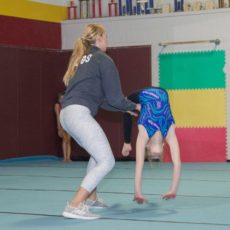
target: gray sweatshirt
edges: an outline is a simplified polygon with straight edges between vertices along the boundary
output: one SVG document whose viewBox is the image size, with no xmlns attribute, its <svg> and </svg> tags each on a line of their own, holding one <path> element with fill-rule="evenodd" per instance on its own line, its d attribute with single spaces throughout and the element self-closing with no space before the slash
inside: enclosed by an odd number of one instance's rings
<svg viewBox="0 0 230 230">
<path fill-rule="evenodd" d="M 92 47 L 89 53 L 83 57 L 74 76 L 70 81 L 63 98 L 61 104 L 63 109 L 64 108 L 69 105 L 77 104 L 85 106 L 89 108 L 93 116 L 95 116 L 97 112 L 99 107 L 112 111 L 122 111 L 124 112 L 129 110 L 131 111 L 135 110 L 136 104 L 129 100 L 124 97 L 122 93 L 118 71 L 114 63 L 110 57 L 106 54 L 96 47 Z"/>
</svg>

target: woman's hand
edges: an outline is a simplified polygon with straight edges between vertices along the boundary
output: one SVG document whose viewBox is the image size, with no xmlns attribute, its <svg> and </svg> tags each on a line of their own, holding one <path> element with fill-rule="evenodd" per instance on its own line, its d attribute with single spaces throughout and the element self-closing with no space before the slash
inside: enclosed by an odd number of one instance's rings
<svg viewBox="0 0 230 230">
<path fill-rule="evenodd" d="M 138 113 L 131 111 L 125 111 L 128 113 L 132 116 L 137 117 L 138 115 Z"/>
<path fill-rule="evenodd" d="M 138 115 L 138 113 L 133 111 L 125 111 L 128 113 L 133 116 L 137 117 Z M 136 106 L 135 110 L 139 112 L 140 112 L 141 108 L 141 104 L 136 104 Z"/>
<path fill-rule="evenodd" d="M 136 110 L 140 112 L 141 110 L 141 104 L 136 104 Z"/>
</svg>

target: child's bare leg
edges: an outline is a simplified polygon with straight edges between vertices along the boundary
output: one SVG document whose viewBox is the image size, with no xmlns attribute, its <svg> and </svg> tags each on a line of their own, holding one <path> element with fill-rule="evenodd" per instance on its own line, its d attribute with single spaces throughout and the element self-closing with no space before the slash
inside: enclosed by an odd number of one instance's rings
<svg viewBox="0 0 230 230">
<path fill-rule="evenodd" d="M 62 145 L 63 153 L 64 161 L 66 162 L 71 161 L 70 157 L 71 151 L 71 138 L 66 132 L 64 133 L 63 134 L 63 140 Z"/>
<path fill-rule="evenodd" d="M 67 146 L 66 145 L 67 151 L 67 161 L 71 161 L 71 137 L 69 136 L 66 144 Z"/>
<path fill-rule="evenodd" d="M 63 159 L 66 163 L 67 159 L 67 150 L 66 141 L 63 137 L 62 144 L 62 149 L 63 155 Z"/>
</svg>

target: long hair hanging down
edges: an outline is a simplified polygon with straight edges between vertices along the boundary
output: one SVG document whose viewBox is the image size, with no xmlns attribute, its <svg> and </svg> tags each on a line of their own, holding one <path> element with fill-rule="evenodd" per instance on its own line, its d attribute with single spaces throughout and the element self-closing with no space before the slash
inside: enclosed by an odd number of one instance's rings
<svg viewBox="0 0 230 230">
<path fill-rule="evenodd" d="M 97 36 L 102 36 L 105 32 L 105 30 L 103 26 L 98 24 L 90 24 L 85 27 L 85 28 L 83 32 L 82 37 L 77 39 L 75 43 L 73 51 L 71 56 L 70 59 L 67 70 L 63 78 L 63 83 L 64 81 L 65 86 L 68 86 L 69 82 L 73 77 L 77 70 L 79 64 L 83 56 L 87 54 L 90 50 L 91 46 L 95 44 Z"/>
</svg>

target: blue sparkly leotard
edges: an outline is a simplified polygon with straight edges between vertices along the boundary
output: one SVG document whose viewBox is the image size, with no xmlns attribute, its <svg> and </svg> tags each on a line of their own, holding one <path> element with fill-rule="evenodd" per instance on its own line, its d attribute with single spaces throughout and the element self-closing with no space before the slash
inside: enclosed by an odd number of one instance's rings
<svg viewBox="0 0 230 230">
<path fill-rule="evenodd" d="M 159 130 L 164 138 L 166 137 L 169 129 L 171 125 L 175 123 L 174 119 L 171 112 L 168 96 L 167 92 L 164 89 L 160 88 L 155 88 L 151 87 L 153 88 L 147 88 L 143 90 L 139 93 L 139 99 L 141 106 L 141 113 L 138 120 L 138 124 L 140 124 L 144 126 L 148 134 L 149 138 L 151 138 L 155 133 L 155 132 Z"/>
</svg>

